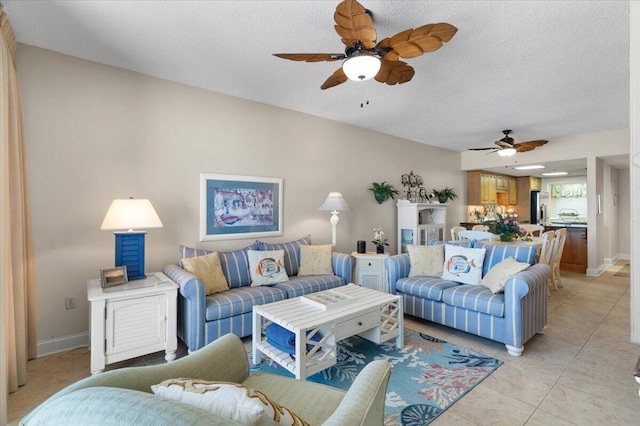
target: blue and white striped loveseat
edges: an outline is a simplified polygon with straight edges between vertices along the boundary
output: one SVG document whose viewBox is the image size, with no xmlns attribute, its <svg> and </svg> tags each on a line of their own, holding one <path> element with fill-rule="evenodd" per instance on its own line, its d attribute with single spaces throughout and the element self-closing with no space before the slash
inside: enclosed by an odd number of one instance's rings
<svg viewBox="0 0 640 426">
<path fill-rule="evenodd" d="M 252 334 L 252 310 L 254 305 L 260 305 L 337 287 L 350 283 L 353 266 L 353 259 L 350 255 L 332 252 L 332 264 L 334 275 L 306 276 L 297 276 L 300 256 L 300 245 L 311 245 L 310 236 L 296 241 L 280 244 L 273 244 L 257 241 L 250 246 L 234 251 L 218 252 L 222 269 L 230 289 L 226 291 L 205 296 L 205 286 L 200 278 L 186 271 L 177 265 L 167 265 L 162 271 L 180 286 L 178 297 L 178 336 L 187 346 L 190 351 L 194 351 L 230 332 L 242 337 Z M 251 282 L 247 250 L 280 250 L 285 250 L 284 265 L 290 281 L 267 286 L 250 287 Z M 213 251 L 196 249 L 179 246 L 181 259 L 205 255 Z"/>
<path fill-rule="evenodd" d="M 485 247 L 486 251 L 482 274 L 483 278 L 491 268 L 508 257 L 512 257 L 521 262 L 532 264 L 529 268 L 507 279 L 504 293 L 494 294 L 485 286 L 462 284 L 435 277 L 419 276 L 409 277 L 410 261 L 408 254 L 400 254 L 387 258 L 384 263 L 388 276 L 391 292 L 403 296 L 404 313 L 500 342 L 505 344 L 509 355 L 520 356 L 524 350 L 524 344 L 537 333 L 543 333 L 547 323 L 547 281 L 551 273 L 550 266 L 541 264 L 534 264 L 536 246 L 503 245 L 483 244 L 473 240 L 469 246 L 478 248 Z"/>
</svg>

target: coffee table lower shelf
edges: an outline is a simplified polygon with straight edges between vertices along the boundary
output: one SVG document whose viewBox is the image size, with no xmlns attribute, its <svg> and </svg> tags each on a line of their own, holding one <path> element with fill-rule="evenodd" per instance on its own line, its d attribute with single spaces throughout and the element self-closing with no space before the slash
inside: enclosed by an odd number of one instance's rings
<svg viewBox="0 0 640 426">
<path fill-rule="evenodd" d="M 257 344 L 258 350 L 281 366 L 285 368 L 295 376 L 298 376 L 296 366 L 295 356 L 279 350 L 263 340 Z M 318 372 L 335 365 L 335 359 L 330 355 L 328 351 L 318 351 L 312 356 L 306 358 L 306 377 L 310 376 Z"/>
</svg>

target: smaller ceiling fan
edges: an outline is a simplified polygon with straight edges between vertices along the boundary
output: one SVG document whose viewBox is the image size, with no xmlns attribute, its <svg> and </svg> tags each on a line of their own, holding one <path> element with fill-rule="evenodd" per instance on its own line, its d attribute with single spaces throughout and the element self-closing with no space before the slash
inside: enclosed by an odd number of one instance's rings
<svg viewBox="0 0 640 426">
<path fill-rule="evenodd" d="M 518 143 L 514 143 L 514 139 L 509 136 L 512 130 L 503 130 L 502 133 L 506 136 L 494 143 L 500 148 L 489 147 L 483 148 L 472 148 L 468 150 L 476 151 L 491 150 L 493 152 L 497 152 L 501 156 L 511 156 L 518 152 L 524 152 L 532 150 L 547 143 L 547 140 L 536 140 Z"/>
</svg>

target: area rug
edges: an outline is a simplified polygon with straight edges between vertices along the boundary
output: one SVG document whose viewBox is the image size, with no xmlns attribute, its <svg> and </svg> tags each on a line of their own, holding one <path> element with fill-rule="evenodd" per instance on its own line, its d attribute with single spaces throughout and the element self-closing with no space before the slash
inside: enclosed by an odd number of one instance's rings
<svg viewBox="0 0 640 426">
<path fill-rule="evenodd" d="M 431 336 L 405 328 L 404 348 L 400 350 L 395 347 L 395 340 L 379 345 L 357 336 L 343 340 L 339 343 L 337 365 L 311 376 L 307 380 L 347 390 L 357 375 L 368 362 L 375 360 L 385 360 L 391 363 L 393 368 L 386 394 L 385 426 L 415 426 L 429 424 L 465 394 L 487 377 L 501 365 L 501 361 L 467 348 L 462 348 Z M 250 363 L 251 373 L 260 371 L 290 377 L 294 377 L 290 372 L 264 356 L 263 361 L 258 367 Z"/>
<path fill-rule="evenodd" d="M 630 266 L 631 265 L 627 264 L 623 266 L 622 266 L 620 270 L 617 271 L 614 275 L 614 276 L 629 277 L 630 277 Z"/>
</svg>

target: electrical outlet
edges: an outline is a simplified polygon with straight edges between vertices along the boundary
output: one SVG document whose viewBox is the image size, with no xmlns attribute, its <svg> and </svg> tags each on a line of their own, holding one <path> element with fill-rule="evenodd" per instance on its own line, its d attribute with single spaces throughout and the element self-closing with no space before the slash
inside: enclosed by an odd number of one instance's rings
<svg viewBox="0 0 640 426">
<path fill-rule="evenodd" d="M 67 310 L 70 309 L 75 309 L 76 307 L 76 302 L 75 297 L 71 296 L 67 297 L 65 297 L 65 307 Z"/>
</svg>

